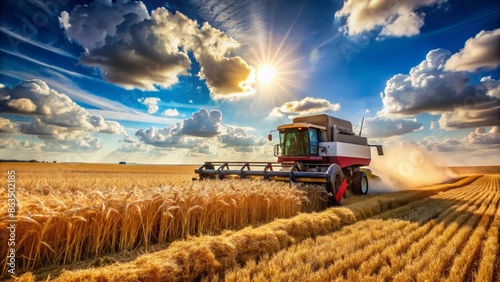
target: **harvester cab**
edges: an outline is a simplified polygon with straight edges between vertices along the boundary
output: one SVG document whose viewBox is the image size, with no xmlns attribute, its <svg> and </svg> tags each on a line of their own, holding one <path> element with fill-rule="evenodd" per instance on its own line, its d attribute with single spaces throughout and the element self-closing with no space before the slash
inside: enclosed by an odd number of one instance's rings
<svg viewBox="0 0 500 282">
<path fill-rule="evenodd" d="M 373 175 L 364 167 L 369 165 L 371 160 L 371 152 L 370 147 L 377 147 L 378 155 L 383 155 L 383 148 L 379 145 L 368 145 L 367 138 L 357 135 L 353 132 L 351 122 L 324 114 L 320 115 L 307 116 L 294 118 L 293 123 L 281 125 L 269 134 L 268 139 L 273 140 L 272 132 L 276 130 L 279 134 L 279 143 L 274 146 L 274 154 L 277 159 L 276 163 L 254 162 L 206 162 L 194 171 L 199 175 L 200 179 L 209 178 L 213 179 L 217 178 L 222 179 L 230 176 L 243 178 L 252 177 L 262 177 L 268 180 L 274 180 L 296 182 L 315 183 L 324 185 L 329 195 L 329 201 L 333 204 L 340 204 L 347 188 L 355 194 L 368 194 L 368 176 Z"/>
</svg>

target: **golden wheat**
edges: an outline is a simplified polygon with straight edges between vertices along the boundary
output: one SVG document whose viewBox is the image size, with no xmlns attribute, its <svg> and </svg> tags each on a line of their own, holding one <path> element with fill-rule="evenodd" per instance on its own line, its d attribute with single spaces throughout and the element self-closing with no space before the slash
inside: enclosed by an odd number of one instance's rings
<svg viewBox="0 0 500 282">
<path fill-rule="evenodd" d="M 500 176 L 470 176 L 453 183 L 366 198 L 352 204 L 328 209 L 318 213 L 302 213 L 324 208 L 324 190 L 305 185 L 292 186 L 284 183 L 243 180 L 239 181 L 189 181 L 193 175 L 191 168 L 170 173 L 164 168 L 136 168 L 125 166 L 128 173 L 117 173 L 107 165 L 100 168 L 66 166 L 58 172 L 61 176 L 43 176 L 43 166 L 19 168 L 18 197 L 22 197 L 18 217 L 21 237 L 17 237 L 23 257 L 21 266 L 31 270 L 45 263 L 65 264 L 138 247 L 173 242 L 164 249 L 138 257 L 128 262 L 57 274 L 56 281 L 267 281 L 298 281 L 360 280 L 367 281 L 403 280 L 430 280 L 495 281 L 499 279 L 498 228 L 500 224 L 499 205 Z M 19 281 L 35 281 L 35 276 L 29 272 L 19 277 Z M 250 226 L 270 222 L 257 228 Z M 6 237 L 0 233 L 0 241 Z"/>
<path fill-rule="evenodd" d="M 79 165 L 34 165 L 38 170 L 27 164 L 15 164 L 17 179 L 16 195 L 18 200 L 16 250 L 18 271 L 23 271 L 47 264 L 66 264 L 108 253 L 119 252 L 153 244 L 165 244 L 191 235 L 216 234 L 227 229 L 240 229 L 246 226 L 268 222 L 276 218 L 291 217 L 299 212 L 319 208 L 306 197 L 307 189 L 300 190 L 286 183 L 245 180 L 207 181 L 191 181 L 192 171 L 179 173 L 178 168 L 174 168 L 175 176 L 164 168 L 148 171 L 138 166 L 138 172 L 125 166 L 131 175 L 114 172 L 104 165 L 97 167 L 85 166 L 88 170 L 82 170 Z M 0 253 L 7 253 L 6 221 L 2 220 L 0 238 Z M 6 257 L 2 257 L 2 275 L 7 274 Z M 0 218 L 7 218 L 7 209 L 0 211 Z M 5 194 L 0 197 L 7 203 Z M 60 171 L 53 171 L 56 166 Z"/>
<path fill-rule="evenodd" d="M 257 262 L 251 262 L 242 267 L 238 267 L 227 271 L 222 277 L 227 281 L 318 281 L 333 280 L 344 281 L 436 281 L 440 280 L 455 281 L 497 281 L 498 277 L 498 217 L 500 209 L 500 176 L 483 176 L 470 185 L 448 191 L 381 214 L 371 219 L 360 221 L 337 232 L 310 240 L 283 250 L 270 257 L 263 257 Z M 207 281 L 216 276 L 207 276 Z"/>
<path fill-rule="evenodd" d="M 250 264 L 255 260 L 263 261 L 271 255 L 289 247 L 293 248 L 300 242 L 317 242 L 309 238 L 318 238 L 331 232 L 342 229 L 338 232 L 347 232 L 352 224 L 358 221 L 353 227 L 359 224 L 363 225 L 365 230 L 371 230 L 374 224 L 372 220 L 359 220 L 353 211 L 359 211 L 358 202 L 352 211 L 350 206 L 333 208 L 320 213 L 306 214 L 301 214 L 293 218 L 277 220 L 257 228 L 248 228 L 235 232 L 227 232 L 219 236 L 202 236 L 172 243 L 167 249 L 143 256 L 127 263 L 118 264 L 100 268 L 77 271 L 66 271 L 56 279 L 62 281 L 95 281 L 104 280 L 117 281 L 122 280 L 161 281 L 179 281 L 205 279 L 222 279 L 226 270 L 239 265 Z M 379 219 L 375 225 L 381 225 L 373 230 L 379 230 L 376 235 L 368 233 L 365 237 L 360 237 L 360 233 L 352 233 L 350 240 L 342 241 L 338 246 L 347 247 L 352 246 L 351 252 L 357 252 L 361 259 L 366 259 L 366 255 L 357 250 L 364 247 L 371 248 L 372 252 L 379 252 L 392 241 L 386 238 L 392 233 L 394 238 L 400 238 L 405 234 L 419 229 L 419 222 L 412 223 L 404 220 L 394 220 L 395 224 L 390 226 L 384 225 L 385 220 Z M 297 266 L 297 260 L 303 261 L 317 251 L 321 254 L 312 256 L 322 258 L 324 263 L 330 261 L 329 253 L 334 253 L 336 244 L 327 247 L 316 249 L 305 247 L 301 258 L 292 257 L 288 260 L 290 266 Z M 393 206 L 398 206 L 397 200 L 403 202 L 411 202 L 412 193 L 401 193 L 399 197 L 392 195 L 386 195 L 396 202 Z M 440 186 L 434 193 L 440 192 L 469 183 L 478 178 L 473 176 L 472 180 L 463 181 L 462 184 L 450 184 L 445 187 Z M 278 267 L 271 269 L 264 266 L 265 272 L 278 273 L 287 272 Z M 387 205 L 382 200 L 377 210 L 390 209 L 392 205 Z M 361 264 L 352 258 L 348 264 L 356 267 Z M 370 246 L 374 237 L 378 238 L 379 244 L 375 246 Z M 239 273 L 233 276 L 238 279 L 245 279 Z M 230 280 L 231 272 L 227 272 L 225 278 Z M 345 269 L 341 269 L 342 273 L 348 274 Z M 335 238 L 348 238 L 342 235 Z M 296 272 L 303 275 L 303 271 Z M 260 263 L 253 264 L 261 266 Z"/>
</svg>

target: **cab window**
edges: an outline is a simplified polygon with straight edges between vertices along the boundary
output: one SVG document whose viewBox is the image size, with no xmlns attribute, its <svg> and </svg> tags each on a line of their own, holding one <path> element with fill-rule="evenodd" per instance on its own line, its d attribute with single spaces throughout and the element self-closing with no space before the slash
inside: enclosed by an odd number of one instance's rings
<svg viewBox="0 0 500 282">
<path fill-rule="evenodd" d="M 309 131 L 309 136 L 310 150 L 310 154 L 313 155 L 317 155 L 318 153 L 319 140 L 318 135 L 318 131 L 319 130 L 310 128 L 308 131 Z"/>
</svg>

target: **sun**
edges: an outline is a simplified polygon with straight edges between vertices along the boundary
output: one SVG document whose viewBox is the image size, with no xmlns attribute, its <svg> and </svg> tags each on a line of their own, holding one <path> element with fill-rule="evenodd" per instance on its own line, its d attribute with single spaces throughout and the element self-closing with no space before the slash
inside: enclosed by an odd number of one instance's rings
<svg viewBox="0 0 500 282">
<path fill-rule="evenodd" d="M 274 79 L 276 75 L 276 72 L 274 67 L 266 64 L 267 65 L 262 65 L 258 70 L 257 74 L 258 80 L 261 83 L 268 84 L 272 82 Z"/>
</svg>

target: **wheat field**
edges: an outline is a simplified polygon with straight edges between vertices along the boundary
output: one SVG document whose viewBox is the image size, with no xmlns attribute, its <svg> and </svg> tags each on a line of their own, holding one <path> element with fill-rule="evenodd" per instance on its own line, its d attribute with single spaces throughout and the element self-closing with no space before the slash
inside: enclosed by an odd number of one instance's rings
<svg viewBox="0 0 500 282">
<path fill-rule="evenodd" d="M 9 169 L 17 170 L 18 224 L 18 270 L 14 278 L 20 281 L 56 280 L 63 281 L 346 281 L 500 281 L 500 267 L 500 175 L 467 175 L 449 183 L 378 195 L 354 196 L 341 206 L 325 209 L 324 192 L 317 187 L 276 182 L 244 180 L 212 181 L 192 181 L 194 167 L 118 166 L 87 166 L 55 164 L 11 164 Z M 0 254 L 5 251 L 7 233 L 2 225 L 0 236 Z M 4 265 L 2 278 L 11 279 Z"/>
<path fill-rule="evenodd" d="M 105 254 L 146 248 L 150 245 L 167 244 L 179 239 L 206 234 L 218 234 L 224 230 L 232 230 L 268 222 L 276 218 L 285 218 L 310 209 L 317 209 L 321 201 L 310 202 L 304 189 L 297 189 L 286 183 L 243 180 L 237 183 L 230 181 L 192 181 L 194 167 L 174 167 L 166 169 L 162 167 L 126 166 L 100 166 L 52 164 L 15 164 L 9 170 L 16 170 L 17 178 L 16 244 L 17 266 L 18 271 L 27 271 L 46 265 L 73 263 Z M 0 253 L 8 253 L 7 232 L 1 232 L 0 237 Z M 7 273 L 7 256 L 1 258 L 3 276 Z M 4 219 L 0 225 L 1 231 L 6 231 L 9 223 Z M 0 218 L 8 219 L 8 209 L 0 211 Z M 322 194 L 318 189 L 307 189 L 309 194 Z M 0 197 L 7 204 L 7 194 Z"/>
</svg>

